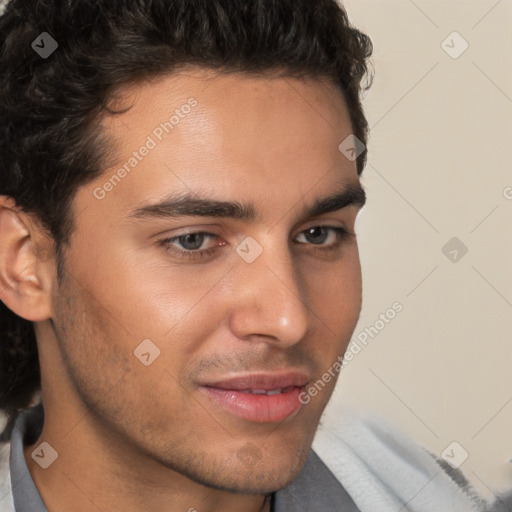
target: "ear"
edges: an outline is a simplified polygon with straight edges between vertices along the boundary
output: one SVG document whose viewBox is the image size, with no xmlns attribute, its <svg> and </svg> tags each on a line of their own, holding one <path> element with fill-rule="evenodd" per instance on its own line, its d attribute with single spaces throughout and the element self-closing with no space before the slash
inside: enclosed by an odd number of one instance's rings
<svg viewBox="0 0 512 512">
<path fill-rule="evenodd" d="M 40 224 L 31 216 L 17 207 L 13 199 L 6 196 L 0 196 L 0 300 L 17 315 L 29 321 L 43 321 L 51 317 L 51 287 L 53 282 L 54 266 L 54 253 L 53 240 L 47 236 Z"/>
</svg>

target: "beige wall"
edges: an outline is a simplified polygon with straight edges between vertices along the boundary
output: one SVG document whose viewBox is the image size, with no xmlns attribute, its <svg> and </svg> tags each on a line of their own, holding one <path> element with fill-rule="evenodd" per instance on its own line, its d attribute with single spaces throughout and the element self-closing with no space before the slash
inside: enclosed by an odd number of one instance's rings
<svg viewBox="0 0 512 512">
<path fill-rule="evenodd" d="M 344 402 L 376 410 L 439 454 L 455 439 L 470 455 L 461 467 L 475 484 L 489 494 L 487 487 L 496 490 L 512 482 L 512 436 L 512 69 L 509 58 L 512 47 L 512 2 L 489 0 L 440 1 L 426 0 L 347 0 L 343 1 L 354 24 L 371 36 L 375 47 L 374 59 L 375 81 L 364 101 L 372 130 L 369 146 L 369 162 L 362 178 L 370 199 L 358 222 L 364 281 L 364 306 L 356 334 L 373 325 L 396 300 L 404 309 L 372 338 L 344 369 L 325 422 L 334 422 Z M 440 45 L 455 30 L 470 44 L 465 52 L 454 60 Z M 469 249 L 455 264 L 441 250 L 455 236 Z M 449 52 L 461 50 L 463 42 L 451 37 L 447 42 Z M 445 250 L 450 258 L 456 257 L 453 246 Z"/>
</svg>

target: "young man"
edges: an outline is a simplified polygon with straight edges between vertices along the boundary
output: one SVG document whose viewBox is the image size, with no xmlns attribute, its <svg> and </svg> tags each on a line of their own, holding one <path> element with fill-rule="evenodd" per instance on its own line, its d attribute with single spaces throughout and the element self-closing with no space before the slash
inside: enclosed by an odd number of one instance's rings
<svg viewBox="0 0 512 512">
<path fill-rule="evenodd" d="M 354 223 L 366 197 L 359 179 L 365 165 L 367 126 L 359 98 L 372 48 L 369 38 L 349 25 L 345 11 L 332 0 L 86 0 L 54 1 L 13 0 L 0 19 L 0 289 L 1 307 L 0 406 L 10 418 L 4 434 L 1 511 L 218 511 L 257 512 L 392 510 L 477 510 L 477 503 L 428 454 L 385 428 L 353 420 L 318 446 L 322 459 L 311 448 L 323 410 L 331 397 L 344 353 L 358 319 L 361 303 L 361 275 Z"/>
</svg>

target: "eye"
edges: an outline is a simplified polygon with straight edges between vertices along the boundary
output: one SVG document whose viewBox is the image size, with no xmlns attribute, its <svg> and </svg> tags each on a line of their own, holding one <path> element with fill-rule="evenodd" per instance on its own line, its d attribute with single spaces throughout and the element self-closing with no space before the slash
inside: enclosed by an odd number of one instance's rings
<svg viewBox="0 0 512 512">
<path fill-rule="evenodd" d="M 178 257 L 193 259 L 204 258 L 213 254 L 217 248 L 226 244 L 220 237 L 214 234 L 205 232 L 192 232 L 170 238 L 163 239 L 158 244 L 163 246 L 166 252 L 174 255 Z M 217 239 L 218 243 L 211 243 Z M 204 246 L 209 244 L 209 248 Z"/>
<path fill-rule="evenodd" d="M 305 243 L 315 245 L 324 245 L 330 247 L 337 247 L 343 239 L 348 237 L 351 235 L 344 228 L 331 226 L 314 226 L 302 232 L 296 239 L 299 243 Z"/>
<path fill-rule="evenodd" d="M 195 251 L 201 248 L 207 238 L 213 236 L 206 233 L 201 232 L 199 233 L 193 233 L 179 236 L 172 239 L 171 241 L 180 245 L 184 249 L 188 251 Z"/>
</svg>

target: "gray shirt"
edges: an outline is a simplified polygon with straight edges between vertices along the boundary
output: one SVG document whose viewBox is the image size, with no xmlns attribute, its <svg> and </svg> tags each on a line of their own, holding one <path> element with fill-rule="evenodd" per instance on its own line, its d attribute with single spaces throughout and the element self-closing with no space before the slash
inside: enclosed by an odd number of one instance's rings
<svg viewBox="0 0 512 512">
<path fill-rule="evenodd" d="M 274 493 L 272 497 L 272 512 L 307 512 L 321 510 L 325 512 L 360 512 L 352 499 L 332 473 L 313 450 L 310 450 L 307 460 L 302 470 L 293 482 L 281 490 Z M 16 512 L 48 512 L 30 475 L 24 456 L 23 445 L 35 443 L 41 432 L 44 416 L 42 405 L 39 405 L 23 412 L 17 417 L 11 438 L 10 469 L 13 498 Z"/>
</svg>

